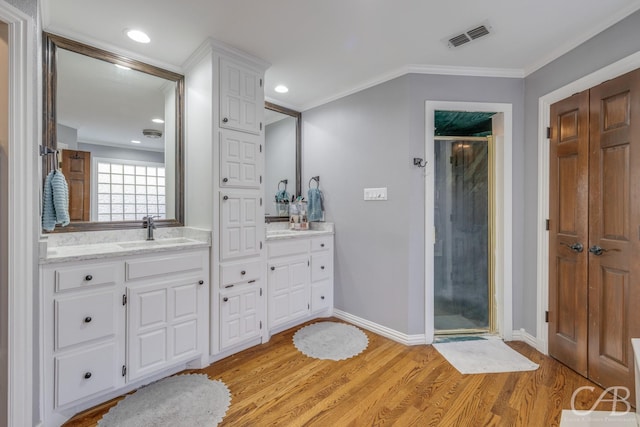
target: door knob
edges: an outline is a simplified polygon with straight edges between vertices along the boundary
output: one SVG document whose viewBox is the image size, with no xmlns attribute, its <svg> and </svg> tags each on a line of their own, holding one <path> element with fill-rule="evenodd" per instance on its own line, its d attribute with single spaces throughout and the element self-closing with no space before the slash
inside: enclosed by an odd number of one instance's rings
<svg viewBox="0 0 640 427">
<path fill-rule="evenodd" d="M 598 256 L 602 255 L 606 250 L 597 245 L 593 245 L 593 246 L 589 248 L 589 252 L 590 252 L 595 255 Z"/>
<path fill-rule="evenodd" d="M 577 253 L 579 253 L 583 252 L 584 247 L 583 246 L 581 243 L 577 242 L 572 244 L 562 243 L 562 244 L 568 247 L 572 250 Z"/>
</svg>

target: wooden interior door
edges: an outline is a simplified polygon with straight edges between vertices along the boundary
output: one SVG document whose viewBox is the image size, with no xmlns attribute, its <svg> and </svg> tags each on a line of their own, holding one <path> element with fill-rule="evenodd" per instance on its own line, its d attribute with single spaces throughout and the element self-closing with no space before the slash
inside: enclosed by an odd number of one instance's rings
<svg viewBox="0 0 640 427">
<path fill-rule="evenodd" d="M 64 149 L 62 159 L 62 171 L 67 181 L 69 189 L 69 212 L 71 221 L 90 221 L 90 152 L 75 150 L 68 150 Z"/>
<path fill-rule="evenodd" d="M 588 210 L 589 114 L 589 91 L 586 90 L 551 106 L 550 173 L 549 263 L 549 354 L 582 375 L 587 376 L 588 300 L 588 266 L 587 262 Z"/>
<path fill-rule="evenodd" d="M 640 69 L 591 88 L 590 99 L 590 145 L 589 270 L 589 378 L 605 387 L 614 386 L 625 386 L 634 394 L 633 350 L 629 339 L 640 336 L 640 265 L 638 258 L 640 248 Z"/>
<path fill-rule="evenodd" d="M 550 174 L 549 295 L 549 354 L 603 387 L 624 386 L 631 392 L 630 403 L 635 401 L 633 350 L 630 339 L 640 337 L 640 265 L 638 259 L 640 245 L 640 70 L 636 70 L 554 104 L 551 109 Z"/>
</svg>

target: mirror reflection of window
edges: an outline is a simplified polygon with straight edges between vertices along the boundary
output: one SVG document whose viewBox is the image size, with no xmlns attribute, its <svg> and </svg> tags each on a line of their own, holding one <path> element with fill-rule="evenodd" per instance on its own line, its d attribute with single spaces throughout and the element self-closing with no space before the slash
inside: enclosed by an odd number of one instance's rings
<svg viewBox="0 0 640 427">
<path fill-rule="evenodd" d="M 86 212 L 78 217 L 78 221 L 115 221 L 138 220 L 147 215 L 156 215 L 163 219 L 175 218 L 175 113 L 175 82 L 60 48 L 57 51 L 57 142 L 59 148 L 74 154 L 81 153 L 91 159 L 84 176 L 73 175 L 73 181 L 68 178 L 70 189 L 70 211 Z M 90 210 L 78 208 L 87 205 L 86 197 L 90 200 Z M 67 177 L 70 165 L 63 165 L 63 171 Z"/>
<path fill-rule="evenodd" d="M 287 180 L 286 190 L 290 196 L 294 196 L 296 192 L 296 132 L 297 118 L 270 110 L 265 110 L 265 188 L 265 198 L 268 202 L 265 207 L 265 216 L 280 216 L 284 210 L 279 208 L 276 202 L 276 195 L 285 188 L 282 181 Z M 288 212 L 283 216 L 288 216 Z"/>
</svg>

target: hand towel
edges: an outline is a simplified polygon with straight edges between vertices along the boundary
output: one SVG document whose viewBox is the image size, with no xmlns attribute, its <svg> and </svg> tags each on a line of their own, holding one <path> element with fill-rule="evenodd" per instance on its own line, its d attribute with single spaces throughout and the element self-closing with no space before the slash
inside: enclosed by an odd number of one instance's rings
<svg viewBox="0 0 640 427">
<path fill-rule="evenodd" d="M 276 200 L 276 202 L 281 203 L 287 201 L 285 202 L 289 202 L 290 197 L 289 193 L 285 190 L 281 190 L 277 192 L 275 196 Z"/>
<path fill-rule="evenodd" d="M 308 196 L 307 217 L 309 222 L 314 221 L 322 221 L 324 208 L 323 203 L 324 203 L 323 198 L 324 197 L 321 191 L 317 188 L 310 188 L 308 191 Z"/>
<path fill-rule="evenodd" d="M 55 170 L 49 173 L 45 180 L 43 196 L 42 228 L 46 231 L 51 231 L 55 228 L 56 224 L 60 224 L 64 227 L 70 223 L 69 210 L 69 198 L 67 182 L 61 171 Z"/>
</svg>

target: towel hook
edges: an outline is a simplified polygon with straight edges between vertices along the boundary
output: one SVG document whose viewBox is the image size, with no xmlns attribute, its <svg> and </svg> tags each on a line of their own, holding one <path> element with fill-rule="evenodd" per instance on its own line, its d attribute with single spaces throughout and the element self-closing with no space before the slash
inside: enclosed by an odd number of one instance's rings
<svg viewBox="0 0 640 427">
<path fill-rule="evenodd" d="M 280 191 L 280 184 L 284 183 L 284 191 L 286 191 L 288 182 L 288 179 L 285 179 L 281 180 L 278 184 L 278 191 Z"/>
<path fill-rule="evenodd" d="M 316 182 L 316 188 L 319 188 L 319 184 L 320 178 L 319 176 L 313 176 L 315 177 L 311 177 L 310 181 L 309 179 L 309 183 L 308 185 L 310 189 L 311 187 L 311 182 L 314 181 Z"/>
</svg>

